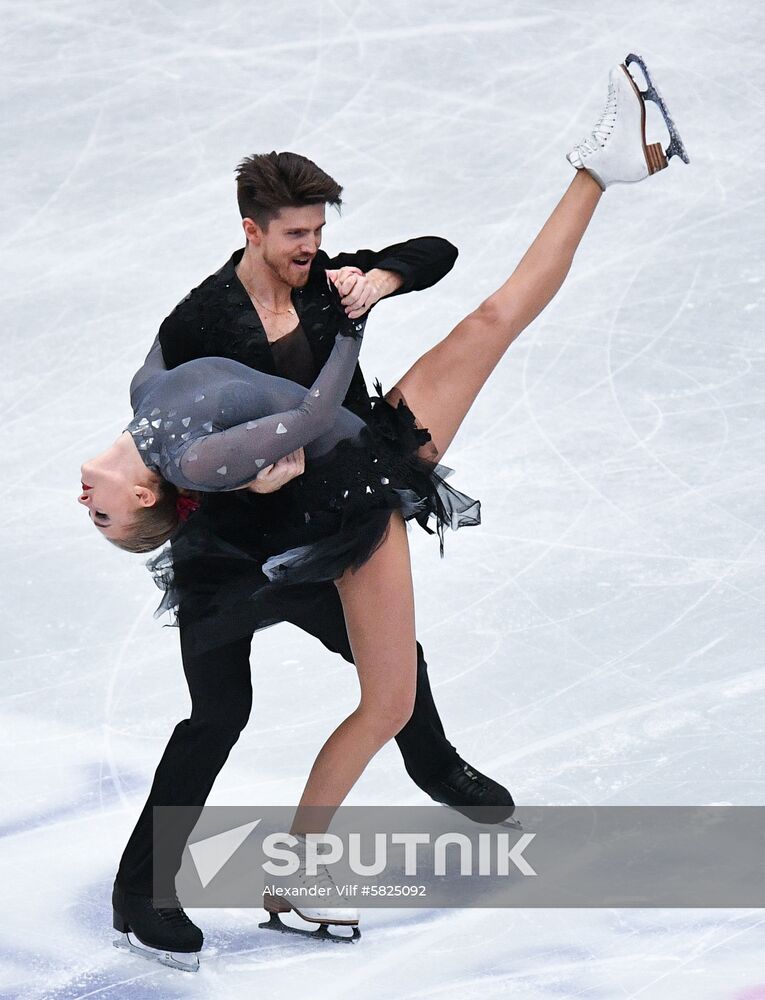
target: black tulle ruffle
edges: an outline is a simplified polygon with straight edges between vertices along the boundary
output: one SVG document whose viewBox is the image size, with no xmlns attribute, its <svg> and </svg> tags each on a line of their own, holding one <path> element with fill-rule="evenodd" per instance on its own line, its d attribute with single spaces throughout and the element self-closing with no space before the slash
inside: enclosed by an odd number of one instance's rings
<svg viewBox="0 0 765 1000">
<path fill-rule="evenodd" d="M 279 590 L 283 587 L 331 581 L 366 562 L 384 540 L 392 511 L 399 511 L 405 520 L 415 520 L 427 533 L 438 533 L 441 556 L 444 550 L 444 529 L 480 524 L 480 502 L 455 489 L 444 481 L 453 471 L 422 454 L 435 453 L 429 432 L 420 426 L 402 398 L 395 407 L 383 398 L 381 384 L 376 381 L 371 414 L 357 439 L 341 441 L 330 453 L 307 464 L 305 472 L 258 506 L 257 515 L 248 505 L 252 495 L 205 495 L 201 508 L 175 533 L 171 545 L 147 563 L 164 595 L 157 613 L 179 611 L 185 632 L 193 628 L 198 644 L 217 645 L 279 621 Z"/>
</svg>

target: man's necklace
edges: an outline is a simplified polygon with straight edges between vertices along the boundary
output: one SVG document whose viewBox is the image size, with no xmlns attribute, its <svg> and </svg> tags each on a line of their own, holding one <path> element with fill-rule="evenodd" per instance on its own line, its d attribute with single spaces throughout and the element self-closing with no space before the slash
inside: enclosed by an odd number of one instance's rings
<svg viewBox="0 0 765 1000">
<path fill-rule="evenodd" d="M 277 311 L 263 303 L 259 298 L 252 290 L 244 280 L 241 275 L 238 275 L 240 281 L 250 297 L 252 298 L 265 309 L 274 315 L 280 316 L 287 315 L 296 315 L 294 308 L 290 307 L 285 311 Z"/>
</svg>

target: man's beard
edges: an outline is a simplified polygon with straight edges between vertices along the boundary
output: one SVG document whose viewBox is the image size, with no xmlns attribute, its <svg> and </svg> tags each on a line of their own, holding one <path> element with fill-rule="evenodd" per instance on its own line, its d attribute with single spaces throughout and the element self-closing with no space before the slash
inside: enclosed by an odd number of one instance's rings
<svg viewBox="0 0 765 1000">
<path fill-rule="evenodd" d="M 280 281 L 292 288 L 296 288 L 303 287 L 308 281 L 309 273 L 307 270 L 305 274 L 297 273 L 291 266 L 291 259 L 279 261 L 273 258 L 265 251 L 263 254 L 263 261 L 274 276 Z"/>
</svg>

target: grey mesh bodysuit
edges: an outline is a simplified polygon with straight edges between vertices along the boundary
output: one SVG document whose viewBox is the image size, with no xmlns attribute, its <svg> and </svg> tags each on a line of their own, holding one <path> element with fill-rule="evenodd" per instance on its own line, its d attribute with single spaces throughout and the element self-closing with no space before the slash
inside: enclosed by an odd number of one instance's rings
<svg viewBox="0 0 765 1000">
<path fill-rule="evenodd" d="M 366 317 L 343 324 L 348 333 L 338 333 L 330 356 L 310 389 L 286 379 L 257 371 L 235 361 L 219 357 L 199 358 L 166 371 L 158 342 L 131 386 L 134 419 L 127 426 L 146 465 L 178 487 L 207 492 L 234 490 L 253 480 L 261 469 L 302 446 L 308 461 L 330 452 L 341 439 L 357 438 L 365 422 L 342 405 L 357 363 Z"/>
<path fill-rule="evenodd" d="M 302 446 L 306 452 L 305 472 L 284 485 L 253 526 L 245 493 L 230 497 L 229 528 L 223 534 L 215 519 L 218 502 L 229 502 L 224 496 L 205 498 L 195 514 L 179 524 L 169 546 L 147 564 L 165 594 L 159 611 L 183 608 L 184 620 L 200 645 L 241 637 L 249 624 L 262 628 L 275 587 L 340 579 L 347 568 L 359 569 L 384 541 L 393 512 L 433 533 L 427 522 L 433 517 L 442 553 L 444 528 L 480 524 L 480 503 L 444 482 L 452 470 L 418 454 L 421 447 L 432 439 L 402 400 L 395 407 L 383 398 L 380 384 L 366 420 L 341 406 L 357 364 L 365 320 L 348 321 L 335 294 L 335 305 L 343 317 L 331 354 L 310 387 L 219 357 L 198 358 L 167 371 L 159 338 L 130 386 L 135 419 L 127 426 L 146 465 L 177 486 L 210 494 L 236 491 L 254 479 L 262 468 Z"/>
</svg>

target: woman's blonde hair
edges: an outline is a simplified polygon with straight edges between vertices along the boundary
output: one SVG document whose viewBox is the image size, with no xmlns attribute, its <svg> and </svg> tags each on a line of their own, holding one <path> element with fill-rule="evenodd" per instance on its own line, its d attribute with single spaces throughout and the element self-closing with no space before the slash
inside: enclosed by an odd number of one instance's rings
<svg viewBox="0 0 765 1000">
<path fill-rule="evenodd" d="M 112 543 L 123 550 L 135 553 L 146 553 L 154 550 L 166 542 L 177 529 L 180 519 L 177 508 L 179 492 L 174 485 L 162 479 L 157 488 L 157 499 L 154 505 L 140 509 L 129 526 L 127 534 L 121 538 L 108 538 Z"/>
</svg>

